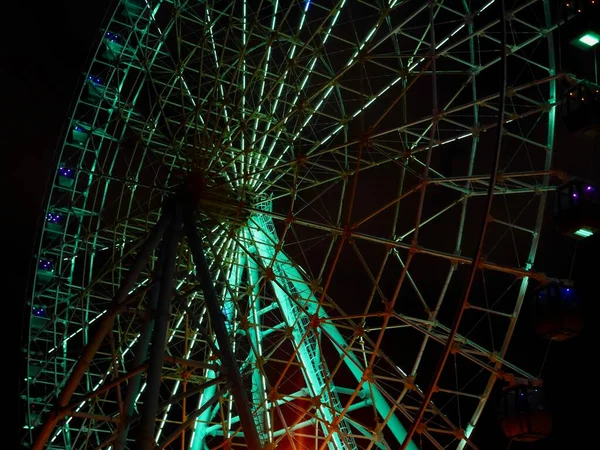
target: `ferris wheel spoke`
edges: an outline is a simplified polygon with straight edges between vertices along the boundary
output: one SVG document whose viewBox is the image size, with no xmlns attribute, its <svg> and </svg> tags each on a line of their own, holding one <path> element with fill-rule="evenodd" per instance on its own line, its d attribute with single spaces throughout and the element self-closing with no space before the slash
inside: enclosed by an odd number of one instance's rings
<svg viewBox="0 0 600 450">
<path fill-rule="evenodd" d="M 214 59 L 213 63 L 216 68 L 215 83 L 213 90 L 217 90 L 220 97 L 221 106 L 220 110 L 217 114 L 216 123 L 218 124 L 221 117 L 223 116 L 227 133 L 227 135 L 231 135 L 230 123 L 228 110 L 225 104 L 225 90 L 221 81 L 220 83 L 220 71 L 224 68 L 221 62 L 224 56 L 229 32 L 226 32 L 225 41 L 222 43 L 221 56 L 217 55 L 217 48 L 213 31 L 214 23 L 210 13 L 211 9 L 206 7 L 206 21 L 207 27 L 211 50 L 211 55 Z M 227 31 L 232 24 L 233 14 L 229 14 L 229 25 Z M 220 20 L 224 20 L 223 17 L 227 15 L 225 10 L 219 17 Z"/>
<path fill-rule="evenodd" d="M 287 109 L 284 113 L 285 118 L 282 125 L 285 125 L 301 97 L 302 93 L 311 77 L 320 56 L 317 55 L 312 56 L 307 64 L 307 72 L 302 79 L 296 92 L 293 93 L 293 98 Z M 341 0 L 329 13 L 323 21 L 323 25 L 327 20 L 331 20 L 330 25 L 326 27 L 322 41 L 322 45 L 325 45 L 333 30 L 339 17 L 339 14 L 344 5 L 346 0 Z M 309 122 L 313 114 L 319 111 L 324 101 L 322 99 L 304 121 L 301 126 L 300 130 L 293 135 L 293 141 L 299 137 L 302 130 Z M 284 84 L 281 84 L 278 91 L 270 114 L 275 115 L 282 97 Z M 311 1 L 307 1 L 304 8 L 298 30 L 299 35 L 306 21 L 308 9 Z M 283 128 L 279 128 L 268 151 L 267 156 L 271 155 L 277 142 L 281 135 Z M 292 46 L 289 51 L 288 58 L 294 60 L 297 46 Z M 290 148 L 289 143 L 281 152 L 276 161 L 280 161 Z M 290 68 L 284 70 L 283 81 L 285 81 L 290 72 Z M 264 168 L 266 164 L 264 161 L 260 161 L 258 166 Z M 316 33 L 307 41 L 310 42 L 315 38 Z M 318 27 L 319 31 L 324 26 L 322 25 Z M 263 141 L 263 148 L 265 143 L 265 138 Z M 327 91 L 326 97 L 330 91 Z"/>
<path fill-rule="evenodd" d="M 499 357 L 492 351 L 487 350 L 469 339 L 461 335 L 457 335 L 454 341 L 456 344 L 456 353 L 462 356 L 473 363 L 501 378 L 503 374 L 497 370 L 494 366 L 497 362 L 525 378 L 534 380 L 536 377 L 522 370 Z M 395 314 L 395 318 L 428 336 L 430 338 L 442 344 L 446 343 L 450 329 L 438 322 L 433 329 L 437 328 L 441 331 L 428 331 L 431 322 L 426 320 L 408 317 Z M 481 359 L 486 357 L 487 361 Z"/>
<path fill-rule="evenodd" d="M 467 109 L 471 108 L 476 104 L 486 104 L 498 99 L 498 94 L 492 94 L 470 102 L 452 107 L 445 111 L 444 114 L 448 116 L 452 114 L 459 113 Z M 426 124 L 434 117 L 428 116 L 399 127 L 396 127 L 383 131 L 376 132 L 372 134 L 372 138 L 376 138 L 384 136 L 387 134 L 402 132 L 415 126 L 421 124 Z M 528 89 L 532 87 L 554 82 L 557 79 L 562 77 L 562 75 L 557 75 L 544 78 L 518 86 L 514 87 L 515 92 Z M 535 113 L 543 111 L 548 108 L 537 107 L 529 110 L 525 113 L 523 113 L 518 117 L 524 117 Z M 489 124 L 486 129 L 492 129 L 495 125 Z M 506 123 L 515 119 L 507 119 Z M 420 148 L 424 149 L 422 145 Z"/>
<path fill-rule="evenodd" d="M 293 139 L 296 140 L 301 134 L 303 129 L 308 125 L 315 114 L 326 101 L 334 89 L 334 83 L 338 81 L 348 70 L 356 65 L 359 61 L 359 54 L 371 40 L 384 22 L 383 18 L 379 18 L 376 24 L 367 34 L 346 64 L 337 74 L 333 75 L 331 81 L 322 86 L 316 93 L 309 96 L 307 102 L 319 99 L 313 108 L 313 112 L 302 123 L 295 133 Z M 301 89 L 306 84 L 318 58 L 314 57 L 309 64 L 309 72 L 305 77 L 301 85 Z M 339 125 L 321 142 L 325 142 L 334 137 L 337 133 L 343 129 L 343 125 Z M 326 41 L 335 25 L 339 14 L 336 13 L 332 21 L 332 25 L 328 30 L 324 39 Z M 354 119 L 365 108 L 374 102 L 377 98 L 372 98 L 366 105 L 357 112 L 351 116 L 350 120 Z M 277 163 L 281 160 L 285 153 L 290 149 L 290 145 L 288 144 L 277 159 Z M 297 95 L 292 103 L 292 107 L 296 105 L 300 95 Z M 345 0 L 340 3 L 340 9 L 345 4 Z M 309 154 L 315 149 L 313 148 L 306 153 Z M 382 95 L 388 89 L 386 89 L 378 95 Z M 266 165 L 262 162 L 262 169 Z M 287 123 L 287 118 L 283 123 Z M 270 172 L 266 172 L 268 177 Z"/>
<path fill-rule="evenodd" d="M 281 90 L 285 84 L 285 80 L 290 63 L 288 61 L 288 67 L 273 85 L 265 95 L 264 90 L 265 89 L 261 88 L 261 94 L 255 112 L 250 115 L 257 114 L 260 116 L 260 111 L 266 99 L 270 98 L 276 86 Z M 273 38 L 270 38 L 266 53 L 262 57 L 260 62 L 256 65 L 252 80 L 250 80 L 250 86 L 255 80 L 258 74 L 260 79 L 260 72 L 259 68 L 264 64 L 262 63 L 269 60 L 271 56 Z M 268 71 L 264 69 L 261 84 L 262 86 L 267 77 Z M 261 136 L 259 139 L 252 139 L 250 145 L 255 146 L 258 144 L 258 140 L 263 140 Z M 225 163 L 226 167 L 235 162 L 236 158 L 234 156 L 234 159 L 230 160 Z M 293 4 L 291 4 L 285 14 L 286 18 L 292 8 Z M 312 39 L 311 37 L 303 47 L 301 51 L 305 49 Z M 232 139 L 236 139 L 240 133 L 238 132 L 234 134 Z M 258 123 L 256 123 L 254 129 L 258 129 Z M 302 17 L 304 17 L 307 8 L 306 7 Z M 272 25 L 274 22 L 275 15 L 273 15 Z M 241 95 L 246 96 L 246 90 Z M 270 130 L 265 130 L 265 136 Z M 303 20 L 301 23 L 300 29 L 302 29 Z M 289 42 L 295 42 L 292 38 Z M 291 48 L 296 49 L 295 44 Z M 275 4 L 276 8 L 278 4 L 277 1 Z M 277 100 L 279 99 L 280 95 L 278 95 Z M 296 53 L 294 49 L 292 53 Z M 308 1 L 307 5 L 311 3 Z M 283 24 L 282 20 L 281 24 Z"/>
<path fill-rule="evenodd" d="M 267 121 L 267 127 L 264 131 L 262 136 L 257 138 L 256 131 L 258 128 L 258 121 L 261 115 L 261 110 L 264 102 L 262 99 L 257 106 L 257 111 L 252 113 L 252 116 L 256 114 L 254 132 L 250 145 L 256 146 L 257 144 L 260 149 L 264 148 L 265 140 L 270 132 Z M 269 39 L 265 63 L 267 68 L 264 70 L 265 74 L 262 79 L 261 86 L 262 98 L 268 98 L 271 94 L 276 84 L 273 85 L 268 94 L 264 95 L 264 89 L 269 61 L 271 54 L 273 39 Z M 288 65 L 283 74 L 279 79 L 279 91 L 282 91 L 285 85 L 285 80 L 290 70 L 290 66 Z M 274 108 L 269 117 L 273 116 L 277 109 L 277 105 L 280 100 L 281 92 L 276 96 Z M 258 154 L 254 154 L 257 158 L 256 163 L 261 165 L 261 161 L 264 161 L 263 157 Z M 279 127 L 277 134 L 277 139 L 282 134 L 283 128 Z M 292 45 L 290 52 L 291 54 L 295 54 L 296 45 Z M 228 165 L 236 161 L 235 159 L 225 163 Z M 309 1 L 303 13 L 304 15 L 310 2 Z M 267 154 L 267 158 L 271 155 L 272 149 Z M 272 29 L 276 23 L 273 19 Z M 311 41 L 314 37 L 314 35 L 312 36 L 307 43 Z M 301 50 L 301 52 L 306 48 L 306 44 Z M 276 8 L 279 2 L 275 2 L 275 6 Z M 258 71 L 258 65 L 255 73 Z M 303 28 L 300 25 L 300 30 Z"/>
<path fill-rule="evenodd" d="M 414 247 L 412 245 L 403 243 L 395 240 L 353 231 L 352 230 L 350 236 L 354 238 L 376 243 L 403 250 L 412 250 L 421 254 L 433 256 L 463 264 L 471 264 L 470 258 L 418 246 Z M 489 270 L 512 274 L 518 276 L 525 276 L 540 280 L 548 280 L 546 275 L 532 271 L 513 267 L 499 265 L 488 262 L 482 262 L 481 267 Z M 300 225 L 334 234 L 340 236 L 347 231 L 337 226 L 323 224 L 303 219 L 295 219 L 293 223 Z M 276 220 L 285 221 L 286 216 L 271 212 L 264 212 L 264 214 Z"/>
<path fill-rule="evenodd" d="M 409 34 L 402 31 L 404 24 L 401 24 L 394 29 L 394 33 L 400 34 L 415 40 L 418 44 L 414 51 L 415 55 L 419 51 L 421 46 L 425 43 L 425 38 L 429 32 L 429 27 L 426 27 L 421 38 L 414 38 Z M 435 46 L 435 50 L 437 50 L 447 42 L 451 38 L 464 28 L 466 23 L 462 23 L 462 24 L 449 33 Z M 447 109 L 454 101 L 468 84 L 466 82 L 455 94 L 453 98 L 449 101 L 443 110 Z M 409 71 L 413 71 L 418 65 L 427 59 L 424 57 L 420 58 L 416 64 L 412 64 L 411 58 L 406 65 L 410 66 Z M 446 51 L 441 52 L 436 52 L 436 59 L 442 56 L 460 60 Z M 376 127 L 383 120 L 386 115 L 390 112 L 391 108 L 390 108 L 380 117 L 374 122 Z M 427 5 L 424 5 L 414 13 L 415 16 L 427 9 Z M 400 80 L 397 78 L 381 92 L 383 93 Z M 434 14 L 434 18 L 441 9 L 443 5 L 439 4 Z M 422 139 L 426 137 L 428 130 L 427 128 L 421 136 Z M 417 77 L 425 72 L 421 70 Z M 472 64 L 464 63 L 469 65 L 470 67 L 475 68 Z M 415 82 L 416 78 L 411 81 L 411 85 Z M 436 72 L 443 73 L 443 69 Z M 410 17 L 405 21 L 407 22 L 412 18 Z M 381 40 L 375 47 L 383 42 Z M 459 42 L 457 46 L 463 42 Z M 400 99 L 398 98 L 396 102 Z"/>
<path fill-rule="evenodd" d="M 246 130 L 247 120 L 246 120 L 247 100 L 246 96 L 248 86 L 253 84 L 260 75 L 259 65 L 256 66 L 249 81 L 247 80 L 246 73 L 246 67 L 250 67 L 247 63 L 247 52 L 249 41 L 246 36 L 252 38 L 253 30 L 257 25 L 257 20 L 253 21 L 250 32 L 246 32 L 246 2 L 243 2 L 243 8 L 244 14 L 242 18 L 242 49 L 236 65 L 236 73 L 238 78 L 241 68 L 242 76 L 242 86 L 241 95 L 238 95 L 234 109 L 237 110 L 241 108 L 242 112 L 242 119 L 241 126 L 235 128 L 232 132 L 230 128 L 228 135 L 229 141 L 226 142 L 221 139 L 218 140 L 224 148 L 216 153 L 217 157 L 213 158 L 213 162 L 218 161 L 224 150 L 229 149 L 233 141 L 238 138 L 240 139 L 242 152 L 233 153 L 233 158 L 225 162 L 222 168 L 226 168 L 230 166 L 235 170 L 236 165 L 240 165 L 246 168 L 246 161 L 248 154 L 245 150 L 248 144 L 246 144 Z M 225 103 L 225 99 L 229 99 L 231 92 L 235 85 L 236 81 L 234 80 L 228 83 L 227 93 L 223 97 Z M 233 122 L 233 117 L 229 118 L 226 117 L 227 127 Z M 269 56 L 271 47 L 267 43 L 267 60 Z M 251 111 L 247 119 L 251 120 L 251 116 L 256 113 Z M 242 170 L 242 174 L 246 174 L 245 170 Z M 225 46 L 223 46 L 223 53 L 225 50 Z"/>
<path fill-rule="evenodd" d="M 259 98 L 263 98 L 267 80 L 267 75 L 269 72 L 269 66 L 273 49 L 274 39 L 271 37 L 268 42 L 267 50 L 263 68 L 264 75 L 260 83 Z M 257 133 L 259 129 L 259 119 L 263 105 L 262 101 L 256 110 L 251 113 L 256 116 L 249 145 L 256 145 L 258 142 L 257 137 Z M 273 2 L 273 13 L 270 24 L 270 29 L 272 33 L 275 33 L 276 29 L 279 31 L 281 25 L 277 25 L 277 17 L 279 6 L 279 0 Z M 253 166 L 259 159 L 255 162 L 250 154 L 248 163 L 249 167 Z M 281 81 L 280 91 L 283 89 L 286 82 L 285 77 Z M 275 115 L 276 105 L 270 113 L 271 116 Z M 280 94 L 276 96 L 276 102 L 279 100 L 281 92 L 278 93 Z M 266 138 L 266 133 L 262 139 L 263 145 Z M 258 146 L 261 150 L 265 146 L 259 144 Z M 245 93 L 247 84 L 244 84 L 243 88 Z"/>
</svg>

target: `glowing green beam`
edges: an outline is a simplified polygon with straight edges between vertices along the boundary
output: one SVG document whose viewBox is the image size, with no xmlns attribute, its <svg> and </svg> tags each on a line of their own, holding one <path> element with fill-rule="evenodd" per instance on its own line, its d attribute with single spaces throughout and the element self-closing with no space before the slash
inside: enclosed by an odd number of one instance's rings
<svg viewBox="0 0 600 450">
<path fill-rule="evenodd" d="M 261 260 L 269 263 L 274 260 L 273 268 L 278 280 L 286 280 L 286 284 L 293 286 L 293 287 L 307 312 L 293 314 L 298 316 L 302 315 L 308 317 L 317 313 L 320 319 L 324 319 L 328 317 L 322 307 L 317 310 L 318 300 L 313 294 L 298 270 L 282 251 L 275 254 L 274 246 L 277 241 L 276 237 L 272 236 L 262 227 L 250 226 L 254 246 L 257 250 Z M 357 381 L 362 382 L 365 369 L 353 352 L 347 350 L 348 345 L 343 336 L 331 322 L 323 321 L 321 325 L 324 333 L 332 342 Z M 393 414 L 392 409 L 383 395 L 375 384 L 368 382 L 363 387 L 368 395 L 372 396 L 372 400 L 379 414 L 383 418 L 390 417 L 387 425 L 398 442 L 403 442 L 406 436 L 406 431 L 397 416 Z M 290 314 L 289 308 L 295 304 L 289 296 L 278 284 L 272 283 L 283 314 Z M 309 382 L 314 383 L 318 378 L 309 364 L 305 363 L 305 368 L 309 376 Z M 272 220 L 266 216 L 256 217 L 255 225 L 263 222 Z M 417 450 L 416 445 L 411 441 L 408 448 L 412 450 Z M 302 346 L 299 352 L 302 359 Z M 303 327 L 298 323 L 299 328 Z"/>
</svg>

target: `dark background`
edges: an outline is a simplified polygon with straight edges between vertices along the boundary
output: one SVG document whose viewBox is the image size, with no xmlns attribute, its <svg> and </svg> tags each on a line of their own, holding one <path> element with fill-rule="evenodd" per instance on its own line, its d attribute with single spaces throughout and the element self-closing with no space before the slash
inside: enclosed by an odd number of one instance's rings
<svg viewBox="0 0 600 450">
<path fill-rule="evenodd" d="M 5 12 L 4 19 L 24 22 L 10 24 L 0 48 L 2 52 L 0 75 L 3 93 L 2 110 L 0 114 L 0 147 L 5 158 L 3 176 L 5 186 L 3 221 L 4 255 L 3 282 L 9 288 L 3 297 L 9 315 L 4 320 L 10 359 L 20 361 L 24 356 L 20 349 L 20 340 L 28 335 L 22 324 L 27 285 L 32 267 L 34 245 L 45 201 L 46 185 L 55 165 L 54 157 L 76 93 L 81 85 L 91 52 L 98 42 L 104 15 L 113 1 L 107 0 L 85 1 L 65 0 L 53 2 L 18 2 L 17 10 Z M 597 405 L 595 401 L 597 385 L 594 375 L 598 351 L 592 349 L 593 322 L 596 311 L 594 301 L 600 299 L 597 288 L 600 271 L 600 239 L 596 237 L 577 245 L 555 232 L 548 216 L 538 256 L 544 271 L 552 276 L 567 277 L 570 270 L 580 293 L 586 302 L 586 314 L 592 324 L 588 326 L 583 336 L 564 343 L 551 344 L 543 374 L 550 403 L 554 412 L 554 428 L 551 438 L 533 444 L 513 443 L 510 449 L 574 449 L 596 447 L 591 441 L 597 434 L 591 426 Z M 554 166 L 571 173 L 600 183 L 600 148 L 598 143 L 576 140 L 559 125 Z M 546 347 L 532 334 L 533 321 L 526 307 L 514 337 L 509 359 L 526 361 L 530 353 Z M 482 419 L 482 427 L 472 436 L 481 449 L 505 449 L 508 445 L 495 422 L 495 405 L 490 401 Z M 11 414 L 20 408 L 19 392 L 11 383 L 5 386 L 10 402 L 4 408 L 18 421 L 21 414 Z M 2 443 L 2 448 L 18 448 L 19 425 L 9 429 L 15 432 Z M 24 377 L 17 369 L 21 364 L 11 364 L 13 369 L 4 368 L 4 373 L 12 373 L 14 382 Z M 576 246 L 578 251 L 573 261 L 573 253 Z"/>
</svg>

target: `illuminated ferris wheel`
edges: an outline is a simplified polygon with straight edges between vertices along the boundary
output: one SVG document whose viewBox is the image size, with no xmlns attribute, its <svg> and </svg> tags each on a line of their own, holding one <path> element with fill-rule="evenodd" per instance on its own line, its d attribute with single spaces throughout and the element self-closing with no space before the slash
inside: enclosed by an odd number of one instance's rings
<svg viewBox="0 0 600 450">
<path fill-rule="evenodd" d="M 29 338 L 24 445 L 39 449 L 152 448 L 214 449 L 235 447 L 300 449 L 477 448 L 477 424 L 496 381 L 522 380 L 536 387 L 538 379 L 504 359 L 530 279 L 547 280 L 533 270 L 547 191 L 553 187 L 551 171 L 556 95 L 551 19 L 548 0 L 508 1 L 504 17 L 500 1 L 304 0 L 121 0 L 107 24 L 73 111 L 48 201 L 33 291 Z"/>
</svg>

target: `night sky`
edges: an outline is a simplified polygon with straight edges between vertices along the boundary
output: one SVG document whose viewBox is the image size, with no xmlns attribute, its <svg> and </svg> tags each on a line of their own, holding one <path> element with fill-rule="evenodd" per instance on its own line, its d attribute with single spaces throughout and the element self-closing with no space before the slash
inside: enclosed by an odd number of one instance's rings
<svg viewBox="0 0 600 450">
<path fill-rule="evenodd" d="M 23 314 L 27 281 L 34 259 L 32 252 L 43 207 L 47 182 L 55 165 L 54 156 L 70 111 L 70 106 L 83 80 L 91 51 L 98 41 L 104 13 L 112 2 L 107 0 L 85 1 L 67 1 L 27 3 L 18 1 L 20 11 L 3 16 L 23 23 L 16 35 L 3 41 L 1 52 L 9 51 L 2 59 L 1 73 L 4 96 L 0 125 L 1 147 L 5 158 L 4 246 L 5 264 L 9 264 L 4 273 L 5 282 L 10 284 L 10 293 L 3 298 L 14 310 L 11 321 L 18 323 Z M 589 337 L 594 327 L 592 323 L 582 337 L 563 343 L 552 343 L 543 374 L 555 416 L 555 425 L 552 437 L 534 444 L 512 444 L 511 449 L 591 448 L 593 444 L 586 444 L 592 433 L 589 427 L 596 408 L 596 382 L 591 379 L 598 351 L 591 348 L 592 341 Z M 554 167 L 600 183 L 600 144 L 576 140 L 559 127 Z M 578 245 L 572 276 L 586 303 L 586 316 L 594 318 L 597 309 L 591 303 L 599 299 L 597 282 L 600 270 L 600 237 Z M 538 258 L 540 270 L 557 277 L 567 277 L 570 270 L 575 244 L 554 231 L 551 219 L 548 215 Z M 542 360 L 546 345 L 534 336 L 528 308 L 524 308 L 523 317 L 519 323 L 508 358 L 519 364 L 520 359 Z M 497 427 L 489 425 L 488 440 L 479 432 L 476 439 L 482 449 L 505 449 L 507 444 Z M 9 353 L 22 362 L 23 355 L 13 330 Z M 13 386 L 5 386 L 10 392 L 10 410 L 21 406 Z M 494 409 L 492 405 L 486 409 L 485 422 L 493 424 Z M 16 427 L 14 448 L 19 448 Z M 27 332 L 24 328 L 22 334 L 25 339 Z"/>
</svg>

